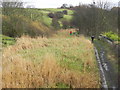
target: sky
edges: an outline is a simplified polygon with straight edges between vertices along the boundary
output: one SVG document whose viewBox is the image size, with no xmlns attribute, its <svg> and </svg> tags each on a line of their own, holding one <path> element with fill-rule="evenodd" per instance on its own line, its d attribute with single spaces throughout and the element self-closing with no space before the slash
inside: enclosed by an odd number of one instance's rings
<svg viewBox="0 0 120 90">
<path fill-rule="evenodd" d="M 57 8 L 61 6 L 63 5 L 61 4 L 65 4 L 64 3 L 69 5 L 73 5 L 74 6 L 79 5 L 79 3 L 86 4 L 90 4 L 94 1 L 97 2 L 101 0 L 23 0 L 21 1 L 27 2 L 25 6 L 25 7 L 30 5 L 36 8 Z M 110 2 L 114 7 L 114 5 L 118 5 L 118 1 L 120 1 L 120 0 L 102 0 L 100 1 L 105 1 Z M 2 0 L 5 1 L 16 1 L 14 0 Z M 18 1 L 20 0 L 16 0 Z"/>
</svg>

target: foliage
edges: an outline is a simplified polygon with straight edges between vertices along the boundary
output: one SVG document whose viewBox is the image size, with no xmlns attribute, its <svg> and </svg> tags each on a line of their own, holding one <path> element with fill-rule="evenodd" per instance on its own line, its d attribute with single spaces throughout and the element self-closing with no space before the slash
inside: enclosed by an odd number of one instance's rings
<svg viewBox="0 0 120 90">
<path fill-rule="evenodd" d="M 57 29 L 60 29 L 60 24 L 56 18 L 53 18 L 52 21 L 52 26 Z"/>
<path fill-rule="evenodd" d="M 53 13 L 49 13 L 48 15 L 50 18 L 54 18 L 54 14 Z"/>
<path fill-rule="evenodd" d="M 19 37 L 24 34 L 26 34 L 32 36 L 32 37 L 40 35 L 47 34 L 45 35 L 50 34 L 48 33 L 52 31 L 49 29 L 51 29 L 55 26 L 55 27 L 56 29 L 59 28 L 59 23 L 61 28 L 63 26 L 62 24 L 62 20 L 65 19 L 69 21 L 71 20 L 66 18 L 73 14 L 73 11 L 72 10 L 64 9 L 41 9 L 19 8 L 4 8 L 6 9 L 2 9 L 3 14 L 2 16 L 3 20 L 2 25 L 3 30 L 3 34 L 11 37 Z M 57 19 L 57 23 L 56 26 L 55 23 L 54 24 L 53 26 L 51 26 L 53 23 L 54 22 L 56 22 L 56 20 L 54 20 L 52 21 L 52 18 L 49 18 L 48 15 L 49 13 L 53 13 L 57 15 L 55 16 L 60 19 L 58 21 Z M 67 16 L 63 15 L 63 10 L 67 10 L 68 11 L 68 15 Z"/>
<path fill-rule="evenodd" d="M 62 21 L 62 26 L 63 24 L 62 28 L 65 29 L 70 28 L 70 23 L 69 22 L 65 20 L 66 21 Z"/>
<path fill-rule="evenodd" d="M 52 13 L 53 14 L 55 15 L 53 16 L 57 16 L 55 14 L 58 12 L 60 12 L 60 15 L 59 13 L 57 14 L 59 19 L 59 17 L 64 17 L 62 18 L 61 18 L 58 20 L 61 25 L 62 28 L 62 20 L 68 20 L 70 22 L 73 17 L 72 16 L 74 12 L 73 10 L 65 9 L 59 9 L 51 8 L 47 8 L 45 9 L 25 9 L 26 13 L 27 12 L 24 16 L 25 16 L 31 19 L 31 16 L 30 16 L 32 12 L 32 20 L 41 22 L 48 26 L 49 27 L 51 27 L 52 21 L 52 17 L 51 19 L 48 15 Z M 68 14 L 69 15 L 62 15 L 62 14 L 64 10 L 67 10 Z M 29 11 L 29 15 L 28 13 Z"/>
<path fill-rule="evenodd" d="M 2 13 L 5 15 L 10 15 L 10 13 L 14 13 L 14 10 L 17 8 L 23 8 L 25 3 L 23 1 L 19 0 L 20 1 L 14 0 L 14 2 L 7 1 L 9 2 L 5 1 L 1 1 L 0 4 L 2 7 Z M 13 8 L 14 8 L 14 9 L 13 10 Z"/>
<path fill-rule="evenodd" d="M 120 41 L 120 38 L 117 33 L 116 35 L 114 32 L 110 31 L 111 32 L 106 32 L 102 35 L 104 35 L 115 41 Z"/>
<path fill-rule="evenodd" d="M 23 7 L 24 6 L 24 2 L 23 2 L 20 0 L 19 1 L 15 0 L 13 1 L 15 2 L 11 2 L 7 1 L 9 2 L 3 1 L 1 4 L 3 8 L 11 8 L 9 7 L 13 8 L 18 7 Z"/>
<path fill-rule="evenodd" d="M 72 20 L 73 17 L 72 16 L 71 13 L 68 14 L 68 12 L 70 12 L 69 10 L 65 10 L 63 9 L 63 11 L 61 11 L 61 8 L 60 11 L 58 11 L 59 9 L 53 13 L 52 12 L 48 13 L 48 15 L 50 18 L 56 18 L 58 21 L 59 22 L 61 28 L 67 29 L 67 28 L 72 27 L 70 26 L 70 22 Z M 49 8 L 48 10 L 50 10 Z M 56 25 L 58 25 L 58 23 Z M 53 20 L 52 21 L 53 22 Z M 54 24 L 52 23 L 52 24 Z M 47 10 L 47 9 L 46 9 Z M 52 9 L 51 9 L 52 10 Z M 55 21 L 55 20 L 54 20 Z M 54 25 L 53 25 L 54 26 Z M 55 28 L 56 28 L 56 27 Z"/>
<path fill-rule="evenodd" d="M 63 17 L 63 12 L 59 11 L 55 13 L 55 17 L 58 19 L 64 18 Z"/>
<path fill-rule="evenodd" d="M 22 35 L 24 31 L 21 30 L 23 30 L 21 26 L 19 25 L 22 25 L 22 21 L 23 22 L 21 17 L 18 17 L 14 15 L 9 17 L 3 15 L 3 21 L 2 19 L 3 22 L 2 27 L 3 31 L 2 31 L 4 35 L 6 35 L 12 37 L 17 37 L 18 35 L 18 37 Z"/>
<path fill-rule="evenodd" d="M 67 12 L 69 11 L 65 10 L 62 12 L 67 15 L 69 13 Z"/>
<path fill-rule="evenodd" d="M 91 34 L 91 30 L 93 30 L 93 25 L 91 25 L 91 21 L 92 22 L 95 20 L 93 18 L 94 14 L 92 10 L 92 8 L 90 8 L 87 6 L 82 6 L 75 9 L 75 11 L 76 11 L 74 15 L 74 18 L 72 22 L 75 27 L 79 28 L 80 32 L 85 34 L 90 35 Z M 89 30 L 89 32 L 86 32 L 86 30 Z"/>
<path fill-rule="evenodd" d="M 3 47 L 5 47 L 9 45 L 14 45 L 16 41 L 14 38 L 3 35 L 0 35 L 1 38 L 2 36 L 2 43 Z"/>
<path fill-rule="evenodd" d="M 24 34 L 30 35 L 32 37 L 38 36 L 39 35 L 46 34 L 51 31 L 50 30 L 50 29 L 41 23 L 36 21 L 32 21 L 29 19 L 21 15 L 21 16 L 14 15 L 10 16 L 7 16 L 3 15 L 3 21 L 2 19 L 3 23 L 3 26 L 2 24 L 3 31 L 2 31 L 4 35 L 6 35 L 12 37 L 19 37 Z"/>
<path fill-rule="evenodd" d="M 118 25 L 117 20 L 118 16 L 117 11 L 117 9 L 113 10 L 112 8 L 111 10 L 99 8 L 99 6 L 91 5 L 81 5 L 77 7 L 74 7 L 73 10 L 75 10 L 74 16 L 72 22 L 72 23 L 75 27 L 79 28 L 79 32 L 89 36 L 93 35 L 98 36 L 100 33 L 105 32 L 109 30 L 112 30 L 113 32 L 117 32 L 118 27 L 116 26 Z"/>
<path fill-rule="evenodd" d="M 60 7 L 63 8 L 68 8 L 68 4 L 64 4 Z"/>
<path fill-rule="evenodd" d="M 41 9 L 41 10 L 49 12 L 58 12 L 59 11 L 64 12 L 62 11 L 67 10 L 69 16 L 70 15 L 74 14 L 74 11 L 69 9 L 65 9 L 55 8 L 44 8 L 46 9 Z"/>
<path fill-rule="evenodd" d="M 60 11 L 54 13 L 50 13 L 47 15 L 51 18 L 54 18 L 59 19 L 63 18 L 63 13 Z"/>
<path fill-rule="evenodd" d="M 61 20 L 65 20 L 71 22 L 71 21 L 73 18 L 73 16 L 71 15 L 64 15 L 64 18 Z"/>
</svg>

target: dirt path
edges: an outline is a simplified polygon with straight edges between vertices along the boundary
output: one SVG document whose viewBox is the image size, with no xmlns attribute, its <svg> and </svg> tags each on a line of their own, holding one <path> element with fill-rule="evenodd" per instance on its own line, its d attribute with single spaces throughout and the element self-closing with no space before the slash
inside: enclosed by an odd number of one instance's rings
<svg viewBox="0 0 120 90">
<path fill-rule="evenodd" d="M 98 55 L 100 59 L 101 68 L 103 69 L 103 73 L 101 70 L 100 71 L 101 79 L 102 87 L 105 88 L 104 86 L 104 82 L 106 82 L 108 88 L 112 88 L 116 90 L 117 86 L 118 88 L 118 84 L 117 79 L 118 81 L 117 74 L 115 72 L 115 70 L 114 70 L 112 65 L 110 61 L 107 59 L 106 54 L 104 47 L 105 46 L 103 46 L 98 42 L 94 42 L 95 46 L 96 46 L 98 51 Z M 103 78 L 105 78 L 105 79 L 103 82 Z M 100 69 L 100 66 L 99 68 Z M 103 74 L 105 75 L 102 75 Z"/>
</svg>

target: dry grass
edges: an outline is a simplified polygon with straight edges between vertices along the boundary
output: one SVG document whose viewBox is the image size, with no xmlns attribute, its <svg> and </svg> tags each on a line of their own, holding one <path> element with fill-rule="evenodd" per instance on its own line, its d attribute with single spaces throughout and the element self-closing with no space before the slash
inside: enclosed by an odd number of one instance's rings
<svg viewBox="0 0 120 90">
<path fill-rule="evenodd" d="M 94 73 L 80 73 L 63 68 L 58 65 L 56 61 L 52 55 L 48 54 L 49 55 L 46 55 L 42 63 L 38 64 L 35 64 L 29 61 L 30 62 L 28 62 L 24 60 L 20 57 L 15 57 L 12 59 L 11 59 L 12 61 L 7 62 L 3 64 L 4 65 L 2 66 L 7 68 L 3 68 L 3 88 L 25 88 L 46 87 L 50 87 L 55 88 L 57 83 L 65 83 L 65 84 L 74 88 L 94 88 L 98 87 L 98 83 L 96 79 L 96 77 Z M 10 65 L 7 64 L 7 67 L 6 64 L 7 63 L 9 63 Z"/>
<path fill-rule="evenodd" d="M 94 69 L 98 67 L 96 67 L 94 55 L 93 51 L 93 47 L 89 40 L 85 39 L 84 36 L 78 37 L 65 38 L 61 38 L 60 39 L 59 34 L 57 38 L 40 38 L 42 37 L 35 38 L 31 38 L 27 36 L 23 36 L 23 37 L 17 39 L 17 43 L 15 45 L 4 48 L 3 53 L 3 76 L 2 78 L 3 82 L 2 87 L 5 88 L 33 88 L 37 87 L 37 88 L 41 87 L 46 88 L 55 88 L 59 87 L 58 84 L 61 83 L 65 84 L 64 88 L 65 87 L 80 88 L 95 88 L 99 87 L 99 77 L 98 72 Z M 27 56 L 28 55 L 32 60 L 34 56 L 34 58 L 41 61 L 35 62 L 33 61 L 23 57 L 21 53 L 18 52 L 22 51 L 26 51 L 27 53 L 27 50 L 31 50 L 28 54 L 23 53 L 23 54 Z M 43 51 L 45 52 L 44 54 L 39 52 L 40 56 L 37 56 L 37 50 Z M 82 71 L 76 68 L 80 67 L 78 66 L 82 67 Z M 58 54 L 52 52 L 56 51 L 54 50 L 58 50 Z M 79 65 L 79 64 L 83 63 L 82 64 L 82 65 Z M 52 51 L 50 50 L 52 47 Z M 66 61 L 63 59 L 67 59 Z M 77 47 L 80 46 L 79 48 Z M 68 57 L 71 56 L 73 57 Z"/>
</svg>

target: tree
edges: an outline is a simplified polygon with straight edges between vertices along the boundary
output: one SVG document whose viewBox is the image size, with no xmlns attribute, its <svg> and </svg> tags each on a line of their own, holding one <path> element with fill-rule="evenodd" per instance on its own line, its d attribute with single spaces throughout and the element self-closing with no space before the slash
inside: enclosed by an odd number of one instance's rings
<svg viewBox="0 0 120 90">
<path fill-rule="evenodd" d="M 63 12 L 59 11 L 54 13 L 49 13 L 48 15 L 50 18 L 54 18 L 59 19 L 63 18 Z"/>
<path fill-rule="evenodd" d="M 73 8 L 75 6 L 71 5 L 70 4 L 69 8 Z"/>
<path fill-rule="evenodd" d="M 55 18 L 59 19 L 63 18 L 63 12 L 59 11 L 55 13 Z"/>
<path fill-rule="evenodd" d="M 21 17 L 19 17 L 19 13 L 20 14 L 24 12 L 24 9 L 20 9 L 23 7 L 24 3 L 23 2 L 19 0 L 20 1 L 16 0 L 12 1 L 14 0 L 8 0 L 10 1 L 6 0 L 3 1 L 1 0 L 1 1 L 0 5 L 1 3 L 3 17 L 2 22 L 2 31 L 4 35 L 7 35 L 13 37 L 21 36 L 22 35 L 24 31 L 23 32 L 23 27 L 21 27 L 21 26 L 23 22 Z"/>
<path fill-rule="evenodd" d="M 112 11 L 108 10 L 109 4 L 106 2 L 99 2 L 96 6 L 94 1 L 93 4 L 87 5 L 80 5 L 76 7 L 73 8 L 74 11 L 75 9 L 74 17 L 72 21 L 72 23 L 75 27 L 79 28 L 79 32 L 84 34 L 87 35 L 96 35 L 96 36 L 103 32 L 109 31 L 112 30 L 116 31 L 115 30 L 117 29 L 116 25 L 117 27 L 117 9 L 111 10 Z M 115 22 L 114 23 L 114 24 L 111 23 Z"/>
<path fill-rule="evenodd" d="M 60 7 L 63 8 L 67 8 L 69 6 L 66 4 L 64 4 Z"/>
<path fill-rule="evenodd" d="M 97 3 L 97 7 L 101 9 L 108 9 L 110 5 L 109 2 L 105 1 L 106 2 L 99 0 Z"/>
<path fill-rule="evenodd" d="M 17 0 L 12 1 L 14 0 L 8 0 L 10 1 L 6 0 L 2 1 L 2 0 L 1 1 L 2 8 L 23 8 L 23 7 L 25 3 L 20 0 L 19 1 Z"/>
<path fill-rule="evenodd" d="M 68 12 L 67 10 L 63 10 L 63 14 L 66 14 L 67 16 Z"/>
<path fill-rule="evenodd" d="M 63 21 L 62 22 L 63 26 L 61 27 L 64 29 L 66 29 L 70 27 L 70 22 L 65 20 Z"/>
<path fill-rule="evenodd" d="M 52 21 L 52 26 L 57 29 L 61 28 L 60 27 L 60 24 L 56 18 L 53 18 Z"/>
<path fill-rule="evenodd" d="M 112 23 L 110 26 L 110 24 L 113 20 L 111 19 L 115 16 L 112 15 L 110 10 L 109 9 L 110 5 L 109 2 L 105 1 L 107 2 L 102 1 L 98 1 L 96 6 L 97 6 L 98 9 L 96 13 L 97 13 L 97 17 L 96 21 L 97 19 L 96 25 L 96 29 L 97 29 L 99 33 L 107 31 L 114 29 L 113 28 Z M 98 21 L 99 21 L 99 22 L 98 23 Z"/>
<path fill-rule="evenodd" d="M 47 15 L 51 18 L 54 18 L 55 17 L 54 13 L 50 13 Z"/>
<path fill-rule="evenodd" d="M 25 3 L 20 0 L 19 1 L 17 0 L 12 1 L 14 0 L 8 0 L 10 1 L 6 0 L 3 1 L 1 0 L 1 3 L 0 3 L 2 7 L 2 13 L 5 15 L 11 15 L 9 14 L 14 13 L 15 9 L 18 8 L 23 8 Z"/>
<path fill-rule="evenodd" d="M 87 35 L 91 35 L 93 33 L 94 25 L 95 25 L 94 22 L 95 24 L 94 20 L 93 15 L 94 17 L 94 12 L 93 8 L 86 5 L 82 5 L 80 6 L 75 8 L 74 19 L 73 17 L 72 23 L 75 27 L 79 28 L 79 32 Z"/>
</svg>

